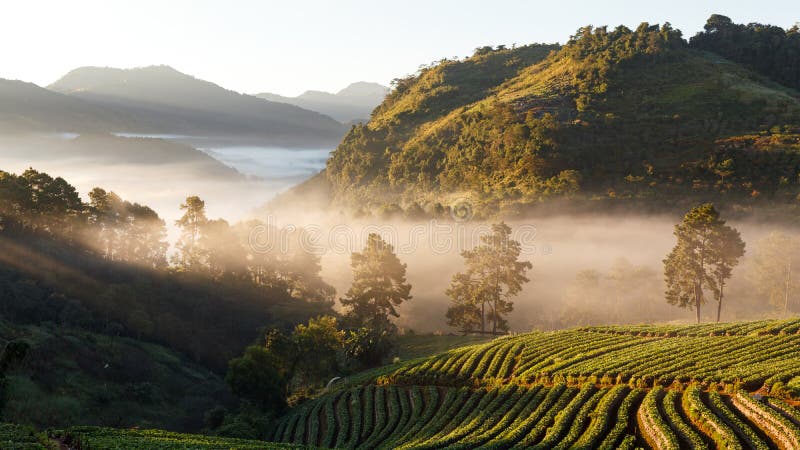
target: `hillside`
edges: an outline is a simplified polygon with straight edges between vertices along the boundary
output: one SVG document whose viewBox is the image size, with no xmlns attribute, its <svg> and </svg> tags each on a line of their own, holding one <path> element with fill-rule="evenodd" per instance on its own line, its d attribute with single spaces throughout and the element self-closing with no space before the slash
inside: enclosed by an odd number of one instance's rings
<svg viewBox="0 0 800 450">
<path fill-rule="evenodd" d="M 75 137 L 65 138 L 56 138 L 49 136 L 0 136 L 0 151 L 7 161 L 23 160 L 30 166 L 39 166 L 46 162 L 58 161 L 61 165 L 71 165 L 75 167 L 102 167 L 110 170 L 115 167 L 130 167 L 148 170 L 140 175 L 144 181 L 151 178 L 156 183 L 155 171 L 173 167 L 171 178 L 177 181 L 202 177 L 202 179 L 235 182 L 244 180 L 245 176 L 234 169 L 213 158 L 206 153 L 190 146 L 170 140 L 151 138 L 130 138 L 101 133 L 86 133 Z"/>
<path fill-rule="evenodd" d="M 51 430 L 46 433 L 22 426 L 9 424 L 0 424 L 0 442 L 4 449 L 25 450 L 42 450 L 56 448 L 72 448 L 106 450 L 124 448 L 171 450 L 219 450 L 223 449 L 252 450 L 293 450 L 310 449 L 309 447 L 286 444 L 268 443 L 261 441 L 169 432 L 161 430 L 118 429 L 95 427 L 75 427 L 59 430 Z"/>
<path fill-rule="evenodd" d="M 514 48 L 482 48 L 465 60 L 442 60 L 399 82 L 366 125 L 353 127 L 329 160 L 326 171 L 336 203 L 372 210 L 394 204 L 406 209 L 418 206 L 430 211 L 467 196 L 478 214 L 517 211 L 554 199 L 569 198 L 595 203 L 596 208 L 629 200 L 646 202 L 652 207 L 681 207 L 702 197 L 746 205 L 767 197 L 782 202 L 793 201 L 799 191 L 796 143 L 800 133 L 800 93 L 711 52 L 690 47 L 678 31 L 666 26 L 643 24 L 635 30 L 584 27 L 562 47 L 536 45 Z M 766 152 L 743 137 L 760 136 L 775 144 Z"/>
<path fill-rule="evenodd" d="M 273 440 L 333 448 L 393 449 L 452 448 L 578 448 L 582 449 L 651 447 L 665 449 L 694 448 L 796 448 L 800 441 L 800 411 L 791 405 L 798 395 L 800 361 L 795 350 L 800 342 L 800 320 L 678 326 L 634 326 L 594 327 L 552 332 L 539 332 L 508 337 L 382 368 L 350 378 L 341 388 L 295 409 L 274 426 Z"/>
<path fill-rule="evenodd" d="M 341 125 L 327 116 L 290 105 L 268 101 L 225 89 L 215 84 L 192 77 L 167 66 L 152 66 L 133 69 L 86 67 L 75 69 L 47 88 L 123 116 L 135 118 L 123 129 L 113 129 L 108 131 L 148 134 L 181 134 L 203 136 L 220 136 L 237 135 L 267 138 L 276 143 L 291 143 L 307 145 L 333 145 L 341 136 L 344 130 Z"/>
<path fill-rule="evenodd" d="M 389 92 L 389 88 L 376 83 L 362 82 L 355 82 L 335 94 L 321 91 L 307 91 L 296 97 L 287 97 L 275 94 L 267 93 L 256 94 L 255 96 L 266 100 L 290 104 L 327 115 L 343 123 L 352 123 L 368 120 L 373 109 L 381 103 Z"/>
<path fill-rule="evenodd" d="M 0 349 L 11 341 L 25 341 L 30 347 L 23 364 L 8 373 L 2 389 L 3 405 L 1 411 L 3 420 L 40 427 L 63 426 L 79 424 L 122 427 L 137 426 L 157 426 L 171 429 L 194 430 L 202 428 L 204 412 L 220 404 L 235 405 L 235 398 L 220 376 L 169 348 L 131 338 L 90 332 L 70 324 L 22 325 L 0 319 Z"/>
<path fill-rule="evenodd" d="M 136 126 L 136 120 L 129 115 L 111 110 L 73 97 L 57 93 L 23 81 L 0 79 L 0 129 L 5 135 L 17 132 L 99 132 L 111 130 L 126 130 Z"/>
</svg>

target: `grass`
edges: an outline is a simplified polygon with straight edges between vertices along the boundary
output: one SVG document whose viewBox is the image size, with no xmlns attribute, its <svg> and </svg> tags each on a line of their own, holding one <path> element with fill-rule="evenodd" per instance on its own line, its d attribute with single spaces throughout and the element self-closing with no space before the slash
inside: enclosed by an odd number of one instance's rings
<svg viewBox="0 0 800 450">
<path fill-rule="evenodd" d="M 160 427 L 171 429 L 198 429 L 202 427 L 203 414 L 217 404 L 228 404 L 232 398 L 222 378 L 183 356 L 162 346 L 128 338 L 111 336 L 51 325 L 36 326 L 13 324 L 0 319 L 0 346 L 11 340 L 25 340 L 32 346 L 23 365 L 12 370 L 7 376 L 5 403 L 2 413 L 3 420 L 42 428 L 76 425 Z"/>
<path fill-rule="evenodd" d="M 399 337 L 398 348 L 398 356 L 403 361 L 429 356 L 440 353 L 459 347 L 487 342 L 493 338 L 492 336 L 472 335 L 464 336 L 460 335 L 407 334 Z"/>
</svg>

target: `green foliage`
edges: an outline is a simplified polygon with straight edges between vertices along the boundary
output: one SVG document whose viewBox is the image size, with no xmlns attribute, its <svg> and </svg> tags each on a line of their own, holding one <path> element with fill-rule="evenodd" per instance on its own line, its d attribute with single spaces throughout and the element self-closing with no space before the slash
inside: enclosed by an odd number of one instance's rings
<svg viewBox="0 0 800 450">
<path fill-rule="evenodd" d="M 285 408 L 286 404 L 285 396 L 286 388 L 286 380 L 281 376 L 278 361 L 267 349 L 259 346 L 250 346 L 245 351 L 244 355 L 230 360 L 226 381 L 235 393 L 244 399 L 251 401 L 263 410 L 279 412 Z"/>
<path fill-rule="evenodd" d="M 800 360 L 790 351 L 800 340 L 795 331 L 800 323 L 796 318 L 790 321 L 768 321 L 733 323 L 713 323 L 690 326 L 661 325 L 591 327 L 553 332 L 537 332 L 496 339 L 487 343 L 461 348 L 430 357 L 389 366 L 354 379 L 360 383 L 375 380 L 405 384 L 434 384 L 446 386 L 493 386 L 499 383 L 569 382 L 577 384 L 592 379 L 599 383 L 602 378 L 610 379 L 609 384 L 627 383 L 650 389 L 655 384 L 667 386 L 674 382 L 685 383 L 691 380 L 699 380 L 711 383 L 727 383 L 754 389 L 786 379 L 800 368 Z M 498 377 L 498 366 L 508 371 Z"/>
<path fill-rule="evenodd" d="M 670 304 L 694 309 L 699 323 L 701 306 L 705 303 L 705 289 L 713 290 L 718 305 L 717 320 L 719 322 L 725 283 L 732 273 L 733 268 L 744 253 L 745 245 L 737 230 L 725 224 L 712 204 L 703 204 L 692 209 L 685 215 L 681 223 L 676 224 L 674 234 L 678 242 L 664 261 L 664 273 L 667 286 L 666 297 Z"/>
<path fill-rule="evenodd" d="M 690 45 L 695 48 L 711 51 L 731 60 L 747 66 L 783 85 L 800 90 L 800 66 L 797 56 L 800 51 L 800 31 L 796 25 L 787 31 L 777 26 L 757 23 L 741 24 L 734 24 L 731 19 L 725 16 L 714 14 L 706 22 L 704 30 L 691 38 Z"/>
<path fill-rule="evenodd" d="M 794 422 L 800 415 L 796 408 L 771 397 L 762 402 L 742 391 L 721 391 L 726 384 L 756 390 L 769 378 L 768 374 L 797 372 L 800 363 L 794 356 L 798 335 L 783 332 L 797 328 L 799 320 L 724 324 L 593 327 L 580 330 L 540 333 L 504 338 L 415 361 L 371 372 L 374 378 L 362 377 L 347 390 L 336 390 L 296 409 L 278 423 L 279 428 L 298 421 L 293 434 L 283 433 L 283 441 L 309 445 L 307 429 L 316 420 L 332 423 L 326 429 L 335 431 L 325 439 L 344 448 L 401 449 L 444 448 L 463 449 L 556 448 L 634 448 L 647 442 L 656 449 L 709 448 L 710 441 L 726 448 L 761 448 L 765 445 L 791 449 L 800 435 Z M 511 377 L 499 379 L 494 375 L 504 363 L 496 360 L 512 360 Z M 337 406 L 337 400 L 348 397 L 361 399 L 350 403 L 348 408 Z M 466 380 L 461 387 L 455 387 L 453 376 Z"/>
<path fill-rule="evenodd" d="M 332 156 L 325 171 L 335 202 L 362 211 L 375 211 L 385 205 L 434 214 L 437 205 L 447 205 L 456 197 L 471 196 L 477 215 L 512 214 L 560 197 L 585 201 L 614 201 L 643 200 L 652 208 L 674 209 L 703 197 L 748 204 L 759 201 L 760 193 L 791 203 L 798 192 L 796 154 L 787 143 L 780 143 L 769 153 L 728 146 L 727 139 L 764 134 L 792 135 L 800 119 L 800 102 L 794 92 L 764 80 L 761 76 L 688 43 L 668 23 L 660 26 L 644 23 L 635 29 L 582 27 L 563 47 L 533 46 L 488 51 L 485 47 L 463 61 L 444 60 L 421 70 L 419 74 L 399 80 L 383 104 L 376 109 L 370 123 L 352 128 Z M 738 51 L 752 55 L 760 51 L 731 44 Z M 799 35 L 796 30 L 785 34 L 794 42 Z"/>
<path fill-rule="evenodd" d="M 201 450 L 208 449 L 253 450 L 312 449 L 304 446 L 270 443 L 261 441 L 177 433 L 160 430 L 119 429 L 92 427 L 74 427 L 53 432 L 56 436 L 80 448 L 87 449 L 115 449 L 122 448 L 134 450 Z"/>
<path fill-rule="evenodd" d="M 31 348 L 22 361 L 9 367 L 3 392 L 6 402 L 2 412 L 4 420 L 44 427 L 53 426 L 63 427 L 78 422 L 108 426 L 155 426 L 172 428 L 199 429 L 203 427 L 203 413 L 215 405 L 230 405 L 233 399 L 223 380 L 208 369 L 171 349 L 125 337 L 111 336 L 55 325 L 19 325 L 4 320 L 0 322 L 0 344 L 24 340 Z"/>
<path fill-rule="evenodd" d="M 254 223 L 229 226 L 225 221 L 205 219 L 202 200 L 193 197 L 187 201 L 184 242 L 192 248 L 192 270 L 174 270 L 166 265 L 165 223 L 149 207 L 124 201 L 112 192 L 97 188 L 89 193 L 89 204 L 82 204 L 75 189 L 64 180 L 30 169 L 19 176 L 0 171 L 0 301 L 5 316 L 14 322 L 37 324 L 49 322 L 114 335 L 119 334 L 166 344 L 222 372 L 228 360 L 255 339 L 263 326 L 288 328 L 315 315 L 330 313 L 334 290 L 319 277 L 319 257 L 314 255 L 261 253 L 247 244 L 251 229 L 264 224 Z"/>
<path fill-rule="evenodd" d="M 45 450 L 59 448 L 49 441 L 45 435 L 36 431 L 33 428 L 19 425 L 0 423 L 0 446 L 5 450 Z"/>
<path fill-rule="evenodd" d="M 472 336 L 449 335 L 413 334 L 407 333 L 397 337 L 397 349 L 398 357 L 403 361 L 410 360 L 421 357 L 431 356 L 435 354 L 442 353 L 455 348 L 482 343 L 493 338 L 489 336 L 476 335 Z"/>
<path fill-rule="evenodd" d="M 520 293 L 523 284 L 529 281 L 524 274 L 533 267 L 529 261 L 519 261 L 521 250 L 520 243 L 511 238 L 511 228 L 503 222 L 492 225 L 492 234 L 481 236 L 481 244 L 473 249 L 462 252 L 462 257 L 466 260 L 467 272 L 454 275 L 451 285 L 446 294 L 451 297 L 453 304 L 447 311 L 448 325 L 456 327 L 465 333 L 479 330 L 484 333 L 487 313 L 492 323 L 492 334 L 508 331 L 507 323 L 503 316 L 513 311 L 513 303 L 508 299 Z"/>
<path fill-rule="evenodd" d="M 353 272 L 353 280 L 351 288 L 345 293 L 345 297 L 340 300 L 343 306 L 348 309 L 347 315 L 349 322 L 356 326 L 365 326 L 380 328 L 383 322 L 388 322 L 389 316 L 398 317 L 396 307 L 411 299 L 410 291 L 412 286 L 406 282 L 406 264 L 400 262 L 394 251 L 393 246 L 385 242 L 378 234 L 370 233 L 365 247 L 362 252 L 354 252 L 351 257 L 351 265 Z"/>
<path fill-rule="evenodd" d="M 383 319 L 377 319 L 370 322 L 365 326 L 357 328 L 348 332 L 344 342 L 344 351 L 347 358 L 355 362 L 364 368 L 379 366 L 389 354 L 390 355 L 396 347 L 396 333 L 395 326 L 387 320 Z"/>
</svg>

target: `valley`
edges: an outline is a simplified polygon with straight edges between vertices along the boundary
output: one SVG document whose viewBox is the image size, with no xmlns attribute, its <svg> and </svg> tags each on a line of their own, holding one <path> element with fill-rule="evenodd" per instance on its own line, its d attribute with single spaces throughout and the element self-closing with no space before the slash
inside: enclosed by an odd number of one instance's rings
<svg viewBox="0 0 800 450">
<path fill-rule="evenodd" d="M 729 17 L 680 0 L 667 11 L 645 4 L 534 5 L 520 1 L 403 4 L 237 2 L 102 4 L 79 0 L 72 5 L 11 3 L 0 37 L 14 44 L 0 63 L 0 450 L 466 449 L 800 450 L 800 28 L 785 5 L 715 5 L 737 13 Z"/>
</svg>

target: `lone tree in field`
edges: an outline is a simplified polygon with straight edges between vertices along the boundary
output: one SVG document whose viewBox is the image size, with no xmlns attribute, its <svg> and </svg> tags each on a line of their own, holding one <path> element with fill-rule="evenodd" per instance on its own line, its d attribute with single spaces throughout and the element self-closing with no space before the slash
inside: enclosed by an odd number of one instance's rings
<svg viewBox="0 0 800 450">
<path fill-rule="evenodd" d="M 800 241 L 794 237 L 779 233 L 773 233 L 758 242 L 753 261 L 752 279 L 758 292 L 787 317 L 792 296 L 792 285 L 797 271 L 800 267 Z"/>
<path fill-rule="evenodd" d="M 511 228 L 504 223 L 492 225 L 492 233 L 481 237 L 481 244 L 473 249 L 462 252 L 467 268 L 466 272 L 457 274 L 453 277 L 451 285 L 446 294 L 451 297 L 453 304 L 447 312 L 448 325 L 460 327 L 465 333 L 480 327 L 481 334 L 486 332 L 487 313 L 492 323 L 492 335 L 499 331 L 508 331 L 508 326 L 504 316 L 513 310 L 513 304 L 509 299 L 520 292 L 523 284 L 530 280 L 524 275 L 533 267 L 529 261 L 519 261 L 521 250 L 520 243 L 511 238 Z"/>
<path fill-rule="evenodd" d="M 388 323 L 390 316 L 399 317 L 396 307 L 412 298 L 410 294 L 411 285 L 406 282 L 406 264 L 400 262 L 399 258 L 395 255 L 393 247 L 387 243 L 377 234 L 371 233 L 368 237 L 366 246 L 361 253 L 354 252 L 351 257 L 351 265 L 353 272 L 353 284 L 341 300 L 342 305 L 349 309 L 347 317 L 358 326 L 369 326 Z"/>
<path fill-rule="evenodd" d="M 712 204 L 705 204 L 691 209 L 675 227 L 676 245 L 664 261 L 665 280 L 667 285 L 666 298 L 670 304 L 694 309 L 699 324 L 701 306 L 705 301 L 705 290 L 712 290 L 717 306 L 717 320 L 719 322 L 724 295 L 724 287 L 739 259 L 744 253 L 745 245 L 737 230 L 725 224 Z"/>
</svg>

